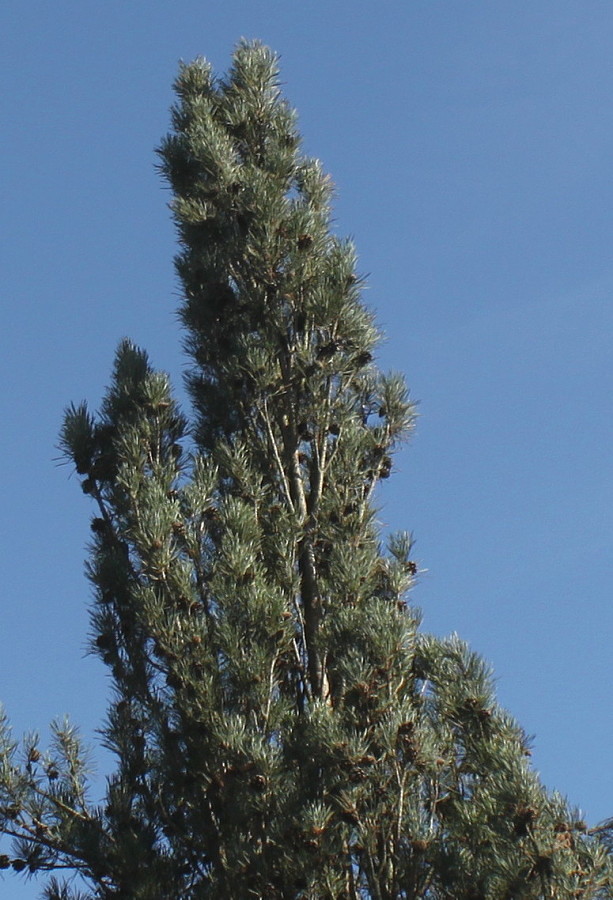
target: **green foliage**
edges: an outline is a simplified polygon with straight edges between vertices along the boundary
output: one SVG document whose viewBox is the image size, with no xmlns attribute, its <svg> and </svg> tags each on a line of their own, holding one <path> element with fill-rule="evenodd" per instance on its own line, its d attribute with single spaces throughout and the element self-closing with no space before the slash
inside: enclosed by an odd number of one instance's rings
<svg viewBox="0 0 613 900">
<path fill-rule="evenodd" d="M 318 162 L 302 156 L 295 115 L 280 94 L 276 59 L 264 46 L 241 43 L 226 80 L 217 80 L 203 60 L 180 68 L 172 132 L 160 148 L 161 170 L 173 189 L 173 210 L 181 247 L 176 263 L 184 297 L 181 314 L 191 366 L 187 381 L 194 407 L 191 426 L 177 408 L 167 377 L 153 370 L 145 354 L 126 341 L 119 346 L 109 390 L 96 417 L 83 404 L 67 410 L 60 442 L 95 504 L 88 572 L 94 591 L 91 645 L 111 674 L 113 691 L 103 735 L 117 762 L 100 806 L 87 797 L 84 755 L 73 728 L 57 725 L 50 753 L 42 755 L 33 737 L 18 749 L 4 720 L 0 737 L 0 829 L 16 841 L 14 857 L 0 856 L 0 867 L 31 873 L 66 868 L 81 877 L 86 895 L 52 877 L 45 891 L 46 900 L 257 898 L 296 900 L 523 900 L 611 897 L 607 827 L 590 832 L 559 797 L 547 794 L 532 771 L 524 732 L 495 703 L 490 675 L 482 661 L 455 638 L 443 642 L 418 633 L 418 617 L 405 598 L 418 573 L 408 533 L 392 536 L 384 550 L 372 500 L 377 483 L 391 474 L 393 452 L 412 427 L 414 410 L 401 377 L 381 374 L 373 361 L 379 333 L 362 301 L 353 248 L 330 233 L 331 184 Z"/>
</svg>

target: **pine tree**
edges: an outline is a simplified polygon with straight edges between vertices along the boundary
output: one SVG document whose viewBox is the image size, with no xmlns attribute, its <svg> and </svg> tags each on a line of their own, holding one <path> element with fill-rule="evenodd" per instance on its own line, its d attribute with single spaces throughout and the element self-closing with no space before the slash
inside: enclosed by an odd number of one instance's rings
<svg viewBox="0 0 613 900">
<path fill-rule="evenodd" d="M 353 246 L 331 234 L 331 184 L 318 161 L 303 156 L 294 112 L 280 94 L 276 57 L 259 44 L 241 43 L 227 78 L 219 81 L 202 59 L 180 68 L 170 134 L 160 147 L 161 169 L 171 188 L 181 250 L 175 262 L 182 287 L 192 422 L 179 411 L 167 377 L 152 368 L 145 353 L 125 340 L 118 349 L 110 386 L 97 416 L 83 404 L 68 409 L 60 441 L 95 506 L 88 574 L 94 588 L 91 646 L 109 669 L 113 690 L 103 734 L 117 761 L 100 805 L 88 800 L 85 754 L 73 726 L 58 723 L 51 748 L 43 753 L 34 737 L 17 746 L 4 720 L 0 745 L 0 829 L 14 840 L 13 854 L 0 856 L 0 868 L 49 873 L 46 899 L 261 900 L 521 900 L 613 897 L 607 828 L 589 830 L 561 797 L 547 793 L 530 767 L 527 738 L 511 717 L 496 705 L 488 667 L 458 639 L 438 640 L 423 634 L 406 594 L 418 574 L 408 533 L 395 534 L 384 545 L 373 499 L 377 483 L 391 474 L 393 453 L 413 425 L 414 411 L 401 376 L 381 374 L 373 360 L 379 333 L 363 301 Z M 66 882 L 53 872 L 64 869 L 75 874 Z"/>
</svg>

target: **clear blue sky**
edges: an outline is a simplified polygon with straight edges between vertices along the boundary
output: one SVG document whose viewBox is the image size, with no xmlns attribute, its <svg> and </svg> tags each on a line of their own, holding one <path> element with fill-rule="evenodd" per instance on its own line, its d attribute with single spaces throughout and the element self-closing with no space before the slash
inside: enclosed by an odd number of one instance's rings
<svg viewBox="0 0 613 900">
<path fill-rule="evenodd" d="M 179 386 L 184 365 L 175 318 L 174 239 L 164 190 L 154 170 L 154 147 L 166 129 L 176 61 L 204 54 L 222 71 L 239 36 L 260 38 L 282 54 L 282 75 L 290 101 L 298 107 L 307 150 L 320 158 L 337 183 L 336 230 L 354 237 L 370 286 L 367 297 L 387 333 L 380 364 L 404 371 L 422 410 L 417 432 L 381 497 L 384 524 L 413 530 L 424 575 L 412 598 L 423 609 L 425 629 L 442 634 L 455 630 L 494 665 L 501 701 L 535 737 L 534 761 L 546 784 L 571 797 L 593 822 L 613 815 L 610 775 L 613 602 L 613 418 L 610 363 L 613 328 L 613 6 L 609 0 L 396 0 L 385 3 L 350 0 L 172 0 L 4 0 L 0 12 L 0 188 L 3 237 L 0 251 L 2 472 L 0 694 L 19 733 L 68 712 L 91 739 L 104 713 L 107 686 L 103 666 L 85 654 L 89 589 L 82 574 L 90 511 L 75 478 L 53 460 L 62 410 L 69 400 L 99 402 L 117 341 L 126 334 L 148 349 L 155 365 L 170 371 Z M 36 896 L 35 887 L 0 880 L 0 895 L 22 900 Z"/>
</svg>

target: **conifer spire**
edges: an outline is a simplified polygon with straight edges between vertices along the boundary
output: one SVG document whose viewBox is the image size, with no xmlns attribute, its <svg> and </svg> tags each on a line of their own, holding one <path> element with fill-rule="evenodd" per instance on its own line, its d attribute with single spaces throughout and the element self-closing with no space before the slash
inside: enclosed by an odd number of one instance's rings
<svg viewBox="0 0 613 900">
<path fill-rule="evenodd" d="M 525 733 L 496 702 L 490 673 L 482 660 L 455 637 L 442 641 L 423 634 L 406 594 L 417 576 L 410 535 L 402 532 L 383 542 L 374 504 L 377 483 L 392 473 L 394 451 L 413 426 L 414 409 L 401 376 L 381 374 L 376 362 L 378 331 L 363 301 L 354 248 L 331 232 L 331 183 L 319 162 L 302 155 L 295 114 L 280 92 L 277 58 L 261 44 L 242 42 L 226 78 L 218 80 L 204 60 L 180 67 L 171 132 L 160 147 L 161 170 L 171 187 L 180 248 L 176 261 L 183 297 L 180 313 L 189 360 L 190 416 L 180 413 L 167 377 L 153 369 L 145 353 L 126 340 L 118 348 L 110 386 L 97 416 L 84 403 L 67 410 L 60 441 L 95 506 L 88 572 L 93 588 L 91 647 L 109 669 L 113 690 L 103 735 L 117 762 L 101 805 L 88 800 L 83 752 L 73 727 L 60 723 L 46 755 L 32 738 L 19 751 L 3 719 L 0 737 L 0 832 L 15 839 L 14 855 L 0 855 L 0 867 L 35 873 L 71 868 L 87 892 L 52 875 L 45 892 L 46 900 L 248 900 L 530 900 L 612 897 L 608 825 L 591 832 L 562 799 L 545 791 L 531 767 Z"/>
</svg>

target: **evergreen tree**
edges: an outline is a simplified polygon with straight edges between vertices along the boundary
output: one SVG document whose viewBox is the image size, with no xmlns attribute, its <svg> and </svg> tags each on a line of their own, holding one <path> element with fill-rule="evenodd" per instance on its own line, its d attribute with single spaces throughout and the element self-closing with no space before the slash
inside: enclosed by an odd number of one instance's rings
<svg viewBox="0 0 613 900">
<path fill-rule="evenodd" d="M 396 534 L 383 546 L 373 501 L 374 488 L 391 473 L 393 452 L 412 427 L 414 413 L 402 377 L 381 374 L 373 360 L 379 332 L 361 301 L 354 249 L 330 233 L 331 184 L 318 162 L 302 155 L 294 112 L 280 95 L 276 57 L 258 43 L 238 46 L 228 78 L 217 80 L 204 60 L 180 68 L 171 133 L 160 146 L 161 168 L 174 193 L 173 210 L 181 247 L 176 263 L 184 297 L 180 312 L 192 367 L 187 380 L 194 410 L 191 424 L 180 413 L 166 376 L 152 369 L 145 353 L 126 341 L 118 349 L 110 387 L 96 417 L 82 404 L 68 409 L 60 440 L 96 507 L 88 571 L 94 590 L 92 647 L 110 671 L 113 693 L 103 734 L 117 761 L 100 806 L 88 799 L 85 754 L 72 726 L 55 725 L 53 746 L 43 754 L 34 738 L 18 746 L 3 723 L 0 751 L 0 828 L 15 844 L 12 855 L 0 855 L 0 868 L 49 873 L 46 900 L 209 900 L 308 900 L 521 900 L 613 897 L 607 828 L 589 830 L 562 798 L 545 791 L 529 764 L 529 750 L 523 730 L 495 703 L 488 667 L 458 639 L 438 640 L 418 632 L 418 615 L 405 599 L 417 573 L 408 534 Z M 54 871 L 74 873 L 65 884 Z"/>
</svg>

